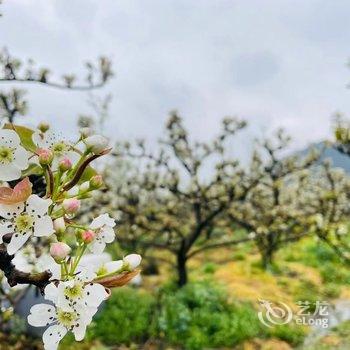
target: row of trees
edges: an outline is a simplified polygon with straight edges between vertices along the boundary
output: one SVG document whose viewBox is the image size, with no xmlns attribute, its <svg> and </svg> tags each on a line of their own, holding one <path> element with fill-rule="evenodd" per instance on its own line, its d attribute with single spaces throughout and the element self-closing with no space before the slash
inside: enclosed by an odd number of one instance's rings
<svg viewBox="0 0 350 350">
<path fill-rule="evenodd" d="M 311 149 L 308 154 L 288 154 L 290 139 L 281 129 L 272 138 L 258 141 L 249 166 L 242 166 L 238 160 L 228 158 L 229 140 L 247 126 L 244 121 L 227 118 L 223 120 L 221 133 L 210 142 L 192 142 L 178 114 L 174 111 L 167 122 L 165 138 L 161 140 L 155 152 L 150 151 L 143 141 L 119 144 L 116 148 L 114 164 L 106 170 L 106 183 L 109 190 L 99 198 L 99 205 L 108 206 L 110 211 L 119 218 L 118 242 L 127 250 L 137 249 L 150 259 L 157 259 L 170 263 L 176 270 L 180 287 L 188 281 L 188 260 L 206 250 L 232 246 L 249 241 L 254 243 L 262 258 L 262 265 L 266 270 L 271 266 L 275 253 L 286 243 L 296 241 L 312 233 L 331 246 L 341 259 L 348 261 L 348 247 L 346 241 L 346 222 L 349 212 L 348 198 L 350 181 L 346 174 L 338 169 L 334 169 L 326 162 L 320 163 L 321 150 Z M 158 254 L 163 250 L 169 253 Z"/>
</svg>

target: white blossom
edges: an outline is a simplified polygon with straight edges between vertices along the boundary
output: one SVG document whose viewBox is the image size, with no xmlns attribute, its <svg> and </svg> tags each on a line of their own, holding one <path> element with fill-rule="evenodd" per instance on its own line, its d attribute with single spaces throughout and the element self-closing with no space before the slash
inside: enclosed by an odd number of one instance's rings
<svg viewBox="0 0 350 350">
<path fill-rule="evenodd" d="M 50 255 L 45 253 L 37 257 L 35 250 L 33 245 L 28 245 L 23 249 L 21 249 L 16 252 L 15 256 L 12 261 L 16 268 L 21 271 L 31 273 L 39 273 L 48 270 L 52 273 L 51 280 L 57 279 L 61 279 L 60 265 L 56 263 L 54 259 Z M 24 288 L 28 285 L 24 284 L 19 284 L 14 288 Z"/>
<path fill-rule="evenodd" d="M 99 277 L 105 275 L 117 274 L 122 272 L 125 271 L 131 271 L 135 269 L 140 265 L 142 259 L 140 255 L 136 254 L 130 254 L 126 256 L 121 260 L 102 262 L 97 266 L 96 266 L 94 270 Z"/>
<path fill-rule="evenodd" d="M 43 327 L 48 326 L 43 335 L 44 346 L 45 350 L 56 350 L 60 341 L 67 333 L 69 331 L 73 332 L 76 340 L 80 341 L 84 338 L 86 331 L 86 327 L 92 322 L 92 316 L 96 313 L 97 309 L 77 306 L 73 308 L 69 307 L 61 308 L 53 305 L 41 303 L 43 304 L 37 304 L 31 307 L 29 316 L 28 317 L 28 323 L 33 326 L 38 327 Z"/>
<path fill-rule="evenodd" d="M 12 234 L 11 241 L 7 246 L 7 250 L 10 255 L 14 254 L 17 251 L 24 245 L 31 235 L 38 237 L 49 236 L 54 233 L 52 220 L 48 214 L 47 215 L 48 209 L 52 202 L 50 199 L 43 199 L 36 195 L 31 195 L 25 203 L 19 203 L 10 205 L 0 204 L 0 216 L 4 219 L 0 221 L 0 243 L 2 243 L 2 237 L 6 234 Z"/>
<path fill-rule="evenodd" d="M 67 307 L 74 308 L 78 305 L 84 307 L 93 308 L 97 308 L 109 295 L 104 287 L 97 283 L 92 282 L 96 275 L 91 268 L 80 266 L 74 278 L 67 281 L 60 281 L 57 286 L 51 282 L 45 289 L 45 298 L 51 301 L 60 308 L 65 308 Z"/>
<path fill-rule="evenodd" d="M 21 177 L 21 171 L 28 167 L 28 153 L 20 144 L 20 139 L 17 133 L 12 130 L 0 129 L 0 181 L 8 181 L 15 180 Z"/>
<path fill-rule="evenodd" d="M 130 270 L 133 270 L 140 265 L 142 259 L 140 255 L 138 254 L 129 254 L 123 258 L 124 266 L 124 268 L 126 268 Z"/>
<path fill-rule="evenodd" d="M 111 261 L 100 264 L 96 269 L 96 273 L 99 277 L 100 276 L 121 272 L 123 268 L 124 262 L 123 264 L 123 260 L 118 260 L 116 261 Z"/>
<path fill-rule="evenodd" d="M 78 154 L 74 151 L 70 142 L 66 141 L 63 136 L 50 130 L 43 133 L 39 131 L 34 132 L 32 138 L 34 142 L 38 148 L 47 149 L 51 150 L 54 155 L 54 159 L 52 165 L 53 170 L 58 170 L 59 162 L 67 157 L 74 164 L 79 158 Z"/>
<path fill-rule="evenodd" d="M 86 145 L 87 149 L 96 154 L 100 153 L 108 147 L 108 139 L 105 137 L 101 135 L 93 135 L 88 137 L 84 140 L 84 141 Z"/>
<path fill-rule="evenodd" d="M 89 227 L 92 230 L 96 233 L 95 239 L 90 243 L 88 247 L 93 253 L 98 254 L 102 253 L 105 248 L 106 243 L 111 243 L 115 240 L 115 235 L 113 227 L 115 226 L 115 220 L 111 218 L 108 214 L 102 214 L 93 220 Z"/>
</svg>

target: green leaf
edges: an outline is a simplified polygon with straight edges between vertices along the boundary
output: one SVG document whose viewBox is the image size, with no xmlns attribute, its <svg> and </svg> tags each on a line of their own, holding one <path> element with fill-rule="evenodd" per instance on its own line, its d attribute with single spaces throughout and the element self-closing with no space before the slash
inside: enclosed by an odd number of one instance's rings
<svg viewBox="0 0 350 350">
<path fill-rule="evenodd" d="M 22 171 L 22 177 L 25 177 L 31 175 L 43 175 L 43 170 L 39 165 L 35 164 L 30 164 L 28 168 L 26 170 Z"/>
<path fill-rule="evenodd" d="M 32 139 L 32 134 L 33 136 L 34 131 L 26 127 L 10 124 L 5 124 L 4 128 L 7 129 L 11 129 L 15 131 L 19 135 L 21 142 L 22 146 L 27 150 L 33 152 L 35 151 L 37 147 L 35 145 Z"/>
</svg>

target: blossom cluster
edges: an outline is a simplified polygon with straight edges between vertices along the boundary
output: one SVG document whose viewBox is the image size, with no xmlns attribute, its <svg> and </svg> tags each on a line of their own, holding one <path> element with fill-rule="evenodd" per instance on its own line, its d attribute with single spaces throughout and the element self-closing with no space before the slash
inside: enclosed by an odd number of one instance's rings
<svg viewBox="0 0 350 350">
<path fill-rule="evenodd" d="M 50 270 L 49 279 L 44 282 L 43 294 L 47 302 L 32 306 L 27 323 L 37 327 L 46 327 L 43 336 L 45 350 L 55 350 L 67 332 L 72 332 L 78 342 L 84 338 L 86 329 L 101 304 L 110 294 L 110 288 L 123 286 L 139 273 L 140 256 L 132 253 L 117 261 L 101 261 L 93 264 L 88 261 L 87 256 L 100 256 L 107 245 L 115 240 L 115 220 L 107 214 L 102 214 L 92 220 L 89 225 L 83 225 L 78 222 L 81 201 L 91 196 L 91 192 L 97 190 L 103 186 L 102 176 L 96 173 L 90 165 L 91 162 L 109 152 L 108 141 L 104 136 L 93 135 L 85 129 L 81 131 L 79 139 L 75 142 L 70 142 L 60 135 L 51 131 L 48 125 L 42 124 L 35 131 L 10 124 L 0 129 L 0 180 L 3 184 L 0 188 L 0 244 L 5 247 L 8 255 L 15 255 L 13 261 L 17 261 L 26 248 L 34 251 L 39 242 L 43 247 L 47 247 L 47 252 L 33 259 L 36 271 L 40 270 L 40 259 L 45 257 L 45 268 Z M 35 194 L 29 176 L 34 174 L 45 178 L 46 193 L 42 196 Z"/>
</svg>

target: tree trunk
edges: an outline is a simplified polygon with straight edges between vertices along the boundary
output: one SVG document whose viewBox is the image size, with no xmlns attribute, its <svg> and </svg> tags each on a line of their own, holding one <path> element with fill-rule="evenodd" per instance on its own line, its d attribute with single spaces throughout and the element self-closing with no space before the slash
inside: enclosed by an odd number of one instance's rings
<svg viewBox="0 0 350 350">
<path fill-rule="evenodd" d="M 267 249 L 263 252 L 262 253 L 262 266 L 264 270 L 268 270 L 271 266 L 273 262 L 273 253 L 274 253 L 272 249 Z"/>
<path fill-rule="evenodd" d="M 177 267 L 178 279 L 177 281 L 178 285 L 180 288 L 187 284 L 188 280 L 187 267 L 187 260 L 186 255 L 180 252 L 177 256 Z"/>
<path fill-rule="evenodd" d="M 270 268 L 273 262 L 274 253 L 275 253 L 277 246 L 275 241 L 275 237 L 276 238 L 274 233 L 268 233 L 264 241 L 260 242 L 262 243 L 259 248 L 262 256 L 262 267 L 266 270 Z"/>
</svg>

